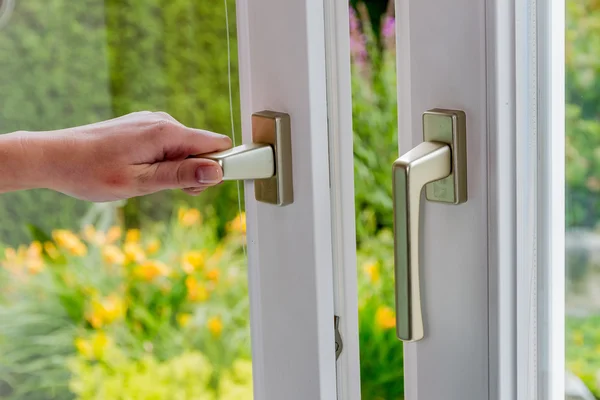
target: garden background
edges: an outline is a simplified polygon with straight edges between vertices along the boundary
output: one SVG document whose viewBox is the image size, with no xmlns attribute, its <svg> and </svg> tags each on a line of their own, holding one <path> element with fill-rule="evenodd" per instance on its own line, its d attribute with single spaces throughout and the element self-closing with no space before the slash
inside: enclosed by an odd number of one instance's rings
<svg viewBox="0 0 600 400">
<path fill-rule="evenodd" d="M 244 214 L 239 211 L 236 183 L 226 183 L 195 199 L 172 191 L 118 203 L 92 205 L 44 190 L 0 195 L 0 399 L 28 400 L 71 399 L 248 399 L 252 394 L 246 271 Z M 89 123 L 140 110 L 165 110 L 183 123 L 239 137 L 239 104 L 234 0 L 227 0 L 231 54 L 233 124 L 230 113 L 225 8 L 222 2 L 178 0 L 18 0 L 8 24 L 0 29 L 0 133 L 22 130 L 48 130 Z M 352 78 L 360 321 L 361 377 L 364 400 L 402 399 L 402 346 L 394 334 L 392 267 L 392 203 L 389 167 L 397 155 L 396 78 L 393 10 L 387 0 L 351 1 Z M 595 0 L 567 0 L 567 219 L 571 241 L 568 250 L 567 363 L 570 370 L 582 378 L 595 395 L 600 397 L 600 299 L 600 249 L 598 237 L 600 178 L 600 3 Z"/>
</svg>

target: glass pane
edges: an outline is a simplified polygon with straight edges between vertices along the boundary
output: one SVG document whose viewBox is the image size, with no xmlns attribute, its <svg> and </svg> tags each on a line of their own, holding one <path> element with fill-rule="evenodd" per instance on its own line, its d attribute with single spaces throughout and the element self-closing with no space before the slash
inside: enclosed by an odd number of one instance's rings
<svg viewBox="0 0 600 400">
<path fill-rule="evenodd" d="M 396 338 L 395 327 L 394 294 L 393 280 L 380 278 L 393 275 L 393 209 L 390 167 L 398 156 L 397 131 L 397 100 L 394 2 L 386 0 L 374 1 L 350 1 L 350 32 L 352 64 L 355 193 L 357 236 L 359 323 L 361 382 L 362 400 L 402 399 L 404 394 L 403 367 L 403 344 Z"/>
<path fill-rule="evenodd" d="M 43 189 L 0 195 L 0 399 L 251 399 L 252 395 L 244 215 L 238 204 L 239 189 L 236 183 L 225 183 L 194 199 L 174 190 L 124 202 L 90 204 Z M 239 133 L 239 105 L 234 1 L 152 0 L 0 0 L 0 134 L 19 130 L 44 131 L 92 123 L 140 110 L 165 111 L 186 125 L 228 134 Z"/>
<path fill-rule="evenodd" d="M 600 210 L 600 115 L 598 111 L 600 104 L 600 13 L 600 3 L 592 0 L 566 0 L 566 214 L 567 231 L 566 236 L 566 333 L 567 399 L 592 400 L 600 397 Z"/>
</svg>

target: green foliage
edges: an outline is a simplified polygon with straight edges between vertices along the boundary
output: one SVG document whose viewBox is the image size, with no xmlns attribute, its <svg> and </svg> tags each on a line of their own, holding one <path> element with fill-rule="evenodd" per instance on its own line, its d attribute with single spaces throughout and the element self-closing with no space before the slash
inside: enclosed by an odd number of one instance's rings
<svg viewBox="0 0 600 400">
<path fill-rule="evenodd" d="M 600 217 L 600 107 L 600 40 L 600 4 L 595 0 L 567 0 L 566 5 L 567 16 L 566 25 L 566 148 L 567 212 L 567 226 L 578 226 L 595 227 Z"/>
<path fill-rule="evenodd" d="M 398 154 L 397 133 L 397 98 L 396 93 L 395 46 L 393 37 L 382 35 L 381 39 L 377 41 L 377 30 L 373 30 L 367 8 L 361 6 L 351 10 L 350 32 L 353 61 L 352 70 L 354 148 L 355 194 L 358 252 L 359 314 L 359 330 L 362 398 L 366 400 L 383 400 L 402 399 L 404 394 L 403 347 L 395 335 L 394 292 L 393 280 L 385 278 L 393 275 L 393 237 L 391 231 L 393 224 L 392 217 L 393 213 L 391 167 Z"/>
<path fill-rule="evenodd" d="M 190 399 L 207 400 L 225 399 L 230 400 L 244 400 L 252 398 L 251 362 L 247 360 L 237 361 L 234 367 L 224 375 L 218 392 L 208 390 L 212 374 L 211 365 L 201 353 L 195 351 L 184 353 L 167 361 L 161 362 L 151 356 L 145 356 L 139 360 L 132 360 L 125 357 L 117 348 L 111 350 L 105 362 L 92 364 L 82 357 L 74 357 L 69 363 L 73 376 L 70 387 L 80 400 L 103 400 L 107 399 L 122 400 L 130 399 L 143 400 L 158 400 L 163 399 L 186 400 Z"/>
<path fill-rule="evenodd" d="M 600 376 L 597 374 L 600 369 L 600 348 L 598 344 L 600 343 L 600 315 L 593 315 L 586 317 L 567 317 L 565 337 L 566 341 L 566 365 L 568 369 L 579 377 L 596 397 L 600 398 Z"/>
<path fill-rule="evenodd" d="M 381 229 L 392 226 L 393 203 L 392 199 L 391 166 L 398 155 L 397 134 L 397 113 L 395 55 L 395 50 L 393 42 L 381 48 L 375 44 L 375 34 L 370 28 L 369 22 L 363 14 L 361 32 L 352 32 L 352 40 L 359 46 L 364 47 L 368 55 L 368 60 L 362 60 L 360 54 L 354 54 L 352 67 L 353 123 L 355 190 L 355 200 L 357 228 L 357 238 L 359 243 L 375 234 Z"/>
<path fill-rule="evenodd" d="M 193 352 L 185 353 L 165 362 L 160 362 L 151 356 L 146 356 L 139 360 L 131 360 L 126 357 L 117 349 L 112 349 L 107 356 L 105 362 L 92 364 L 86 359 L 82 357 L 74 357 L 69 364 L 74 376 L 69 386 L 79 400 L 130 399 L 148 400 L 153 399 L 215 399 L 206 391 L 211 375 L 211 365 L 201 353 Z"/>
<path fill-rule="evenodd" d="M 0 391 L 0 399 L 52 400 L 67 400 L 71 398 L 68 389 L 69 374 L 63 362 L 73 351 L 73 339 L 75 335 L 75 327 L 66 311 L 60 303 L 60 299 L 42 292 L 38 294 L 26 293 L 19 294 L 19 301 L 9 303 L 0 301 L 0 382 L 4 382 L 5 392 Z M 0 275 L 0 279 L 6 281 L 8 277 Z M 7 290 L 6 286 L 2 285 L 0 290 Z"/>
<path fill-rule="evenodd" d="M 193 2 L 186 0 L 110 0 L 102 1 L 33 0 L 17 3 L 10 21 L 0 33 L 0 94 L 0 133 L 22 130 L 50 130 L 91 123 L 139 110 L 162 110 L 170 113 L 186 125 L 231 134 L 228 82 L 227 37 L 224 2 Z M 46 190 L 0 195 L 0 241 L 14 244 L 26 242 L 28 237 L 22 221 L 27 221 L 47 230 L 58 226 L 73 229 L 88 207 L 85 203 Z M 179 193 L 167 192 L 132 201 L 132 205 L 126 208 L 125 218 L 132 226 L 170 218 L 173 202 L 185 201 L 197 208 L 214 202 L 221 219 L 219 229 L 223 234 L 224 224 L 237 213 L 237 190 L 235 184 L 226 184 L 212 190 L 200 199 L 192 199 Z M 231 44 L 231 61 L 234 125 L 239 139 L 239 106 L 235 17 L 235 1 L 228 0 Z"/>
<path fill-rule="evenodd" d="M 67 230 L 55 230 L 47 243 L 34 242 L 18 249 L 6 248 L 0 262 L 0 398 L 15 400 L 70 399 L 74 394 L 83 399 L 108 398 L 165 398 L 162 394 L 178 385 L 185 394 L 199 383 L 196 373 L 207 370 L 205 383 L 193 389 L 221 399 L 237 399 L 233 393 L 247 393 L 251 388 L 250 371 L 238 377 L 237 367 L 249 364 L 250 356 L 248 287 L 246 279 L 246 262 L 242 248 L 245 241 L 245 219 L 243 214 L 227 224 L 227 236 L 219 239 L 214 212 L 206 212 L 203 217 L 198 210 L 182 207 L 169 225 L 160 224 L 143 232 L 131 229 L 123 239 L 118 226 L 103 232 L 87 226 L 79 235 Z M 122 397 L 112 396 L 120 384 L 124 385 Z M 181 381 L 193 377 L 187 386 L 180 386 Z M 155 381 L 156 385 L 147 385 L 147 381 Z"/>
<path fill-rule="evenodd" d="M 389 229 L 383 229 L 376 236 L 364 241 L 359 250 L 357 256 L 359 268 L 359 331 L 362 398 L 366 400 L 392 400 L 402 399 L 404 394 L 403 345 L 396 337 L 394 307 L 394 281 L 388 277 L 393 276 L 393 235 Z"/>
</svg>

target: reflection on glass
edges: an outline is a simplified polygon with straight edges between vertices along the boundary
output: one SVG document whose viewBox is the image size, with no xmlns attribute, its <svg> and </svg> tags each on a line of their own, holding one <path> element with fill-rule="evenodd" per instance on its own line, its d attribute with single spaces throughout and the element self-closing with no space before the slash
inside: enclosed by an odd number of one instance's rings
<svg viewBox="0 0 600 400">
<path fill-rule="evenodd" d="M 193 200 L 180 193 L 168 192 L 124 202 L 91 205 L 46 190 L 0 195 L 0 399 L 22 400 L 79 399 L 252 399 L 252 393 L 245 246 L 245 218 L 238 208 L 236 184 L 225 184 Z M 226 13 L 224 2 L 180 0 L 80 0 L 31 0 L 14 2 L 12 13 L 0 23 L 0 133 L 22 130 L 49 130 L 90 123 L 141 110 L 166 111 L 185 124 L 232 135 L 232 115 L 239 115 L 238 93 L 234 94 L 230 113 Z M 232 88 L 238 88 L 235 40 L 235 1 L 228 0 L 231 47 Z"/>
<path fill-rule="evenodd" d="M 395 328 L 394 293 L 393 280 L 387 278 L 393 275 L 393 214 L 392 189 L 390 167 L 398 155 L 397 136 L 397 104 L 395 58 L 395 21 L 392 1 L 384 0 L 369 2 L 351 2 L 350 13 L 350 32 L 352 69 L 355 188 L 355 202 L 356 206 L 359 307 L 359 331 L 362 398 L 366 400 L 402 399 L 404 391 L 403 372 L 403 345 L 396 337 Z"/>
<path fill-rule="evenodd" d="M 566 0 L 567 21 L 566 46 L 566 198 L 567 203 L 566 216 L 567 227 L 566 240 L 566 331 L 567 399 L 593 400 L 600 397 L 600 112 L 600 4 L 595 0 Z"/>
</svg>

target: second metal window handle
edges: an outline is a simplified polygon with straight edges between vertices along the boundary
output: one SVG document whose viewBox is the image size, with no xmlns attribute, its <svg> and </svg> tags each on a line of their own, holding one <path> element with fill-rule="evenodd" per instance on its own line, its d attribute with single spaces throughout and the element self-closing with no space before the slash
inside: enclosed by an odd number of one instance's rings
<svg viewBox="0 0 600 400">
<path fill-rule="evenodd" d="M 419 249 L 419 234 L 420 200 L 422 190 L 427 183 L 447 177 L 451 171 L 451 150 L 448 144 L 433 142 L 424 142 L 395 161 L 393 168 L 393 190 L 395 197 L 394 207 L 395 269 L 396 315 L 397 337 L 402 340 L 411 341 L 422 339 L 424 334 L 420 296 Z"/>
<path fill-rule="evenodd" d="M 465 115 L 462 111 L 436 109 L 426 112 L 423 117 L 423 135 L 425 141 L 396 160 L 393 165 L 394 225 L 394 242 L 396 310 L 396 319 L 397 337 L 404 341 L 416 341 L 424 338 L 424 328 L 421 301 L 421 288 L 419 254 L 420 249 L 419 226 L 422 189 L 427 186 L 427 200 L 453 204 L 459 204 L 466 201 Z"/>
</svg>

